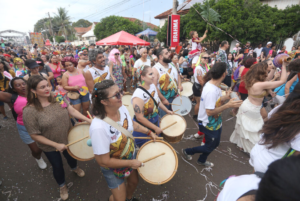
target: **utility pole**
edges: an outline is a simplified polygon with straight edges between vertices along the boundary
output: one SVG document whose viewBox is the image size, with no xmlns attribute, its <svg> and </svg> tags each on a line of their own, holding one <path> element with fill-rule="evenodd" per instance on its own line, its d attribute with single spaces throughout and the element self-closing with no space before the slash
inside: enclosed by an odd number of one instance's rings
<svg viewBox="0 0 300 201">
<path fill-rule="evenodd" d="M 54 33 L 52 28 L 52 24 L 50 16 L 50 13 L 48 12 L 49 19 L 50 23 L 50 27 L 51 31 L 50 33 L 52 33 L 52 38 L 53 36 L 54 45 L 56 43 L 55 40 Z"/>
<path fill-rule="evenodd" d="M 47 35 L 45 23 L 44 25 L 43 23 L 45 31 L 46 39 L 48 38 Z"/>
<path fill-rule="evenodd" d="M 178 4 L 177 0 L 173 0 L 173 7 L 172 14 L 175 15 L 177 14 L 177 8 Z"/>
</svg>

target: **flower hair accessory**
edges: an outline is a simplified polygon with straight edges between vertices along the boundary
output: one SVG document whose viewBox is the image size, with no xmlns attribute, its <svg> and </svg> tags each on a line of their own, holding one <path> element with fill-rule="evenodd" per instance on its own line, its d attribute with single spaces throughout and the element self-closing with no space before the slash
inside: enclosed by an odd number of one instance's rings
<svg viewBox="0 0 300 201">
<path fill-rule="evenodd" d="M 144 69 L 145 66 L 143 65 L 139 67 L 138 66 L 136 73 L 137 73 L 137 77 L 140 78 L 141 74 Z"/>
</svg>

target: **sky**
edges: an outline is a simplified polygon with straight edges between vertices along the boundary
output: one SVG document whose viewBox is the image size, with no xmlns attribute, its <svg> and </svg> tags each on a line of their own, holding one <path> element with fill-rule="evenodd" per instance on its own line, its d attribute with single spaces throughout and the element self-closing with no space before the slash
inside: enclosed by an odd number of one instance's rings
<svg viewBox="0 0 300 201">
<path fill-rule="evenodd" d="M 0 31 L 2 31 L 10 29 L 22 32 L 33 32 L 34 24 L 40 19 L 48 17 L 48 11 L 52 17 L 59 7 L 63 7 L 67 9 L 73 23 L 79 19 L 85 19 L 91 22 L 99 22 L 103 18 L 112 15 L 135 18 L 149 22 L 158 26 L 159 26 L 159 20 L 154 19 L 155 16 L 173 7 L 173 0 L 83 0 L 31 0 L 27 1 L 21 0 L 14 0 L 12 1 L 1 1 L 0 24 Z M 184 0 L 179 0 L 180 5 Z M 16 35 L 14 34 L 4 34 L 7 35 Z"/>
</svg>

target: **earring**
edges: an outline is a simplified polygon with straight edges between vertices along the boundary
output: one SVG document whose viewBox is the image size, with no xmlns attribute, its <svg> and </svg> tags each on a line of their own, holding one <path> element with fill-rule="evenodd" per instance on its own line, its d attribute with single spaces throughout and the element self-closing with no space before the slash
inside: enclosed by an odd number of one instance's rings
<svg viewBox="0 0 300 201">
<path fill-rule="evenodd" d="M 143 81 L 142 79 L 141 85 L 143 86 L 145 83 L 144 79 Z"/>
</svg>

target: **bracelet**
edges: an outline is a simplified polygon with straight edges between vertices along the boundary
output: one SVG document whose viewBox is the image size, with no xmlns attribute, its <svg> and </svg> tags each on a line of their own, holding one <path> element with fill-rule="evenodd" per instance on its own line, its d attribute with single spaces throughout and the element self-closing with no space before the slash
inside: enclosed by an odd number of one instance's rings
<svg viewBox="0 0 300 201">
<path fill-rule="evenodd" d="M 148 128 L 147 135 L 148 137 L 151 133 L 151 132 Z"/>
</svg>

